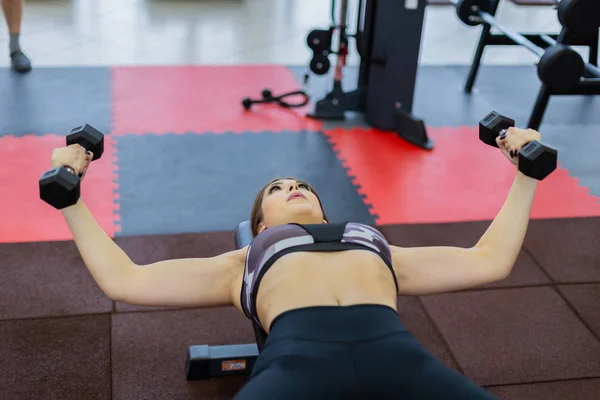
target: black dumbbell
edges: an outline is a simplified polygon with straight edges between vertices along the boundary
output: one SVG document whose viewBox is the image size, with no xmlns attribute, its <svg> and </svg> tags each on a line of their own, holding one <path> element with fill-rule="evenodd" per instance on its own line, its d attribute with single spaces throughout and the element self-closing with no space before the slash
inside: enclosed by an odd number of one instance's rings
<svg viewBox="0 0 600 400">
<path fill-rule="evenodd" d="M 557 150 L 549 147 L 536 140 L 528 143 L 521 148 L 518 154 L 519 159 L 518 162 L 519 171 L 525 175 L 538 180 L 542 180 L 552 173 L 557 167 Z M 497 111 L 493 111 L 479 122 L 479 137 L 481 141 L 491 146 L 497 147 L 496 138 L 509 128 L 515 126 L 515 121 L 496 112 Z"/>
<path fill-rule="evenodd" d="M 76 175 L 71 167 L 66 166 L 55 168 L 45 172 L 40 178 L 39 183 L 40 199 L 57 209 L 62 209 L 70 206 L 76 204 L 80 197 L 80 188 L 81 176 Z M 102 156 L 104 148 L 104 135 L 93 127 L 88 124 L 75 128 L 70 131 L 66 138 L 66 145 L 78 144 L 88 151 L 93 153 L 93 161 L 98 159 Z"/>
</svg>

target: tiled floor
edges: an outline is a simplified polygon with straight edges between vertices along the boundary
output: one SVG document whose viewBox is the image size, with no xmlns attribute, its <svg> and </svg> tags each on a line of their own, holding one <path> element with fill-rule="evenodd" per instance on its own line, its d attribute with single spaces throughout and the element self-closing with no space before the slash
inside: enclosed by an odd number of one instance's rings
<svg viewBox="0 0 600 400">
<path fill-rule="evenodd" d="M 244 64 L 270 64 L 305 65 L 311 56 L 304 42 L 307 34 L 312 28 L 329 26 L 330 1 L 320 0 L 66 0 L 26 0 L 22 37 L 22 46 L 31 57 L 35 66 L 146 65 L 216 64 L 221 65 Z M 427 8 L 422 44 L 421 64 L 469 64 L 480 29 L 466 26 L 459 21 L 452 6 L 431 7 Z M 503 24 L 517 30 L 555 32 L 560 28 L 553 7 L 523 7 L 504 0 L 497 15 Z M 501 48 L 487 51 L 483 62 L 490 64 L 532 64 L 537 59 L 526 50 L 518 48 Z M 6 30 L 0 29 L 0 49 L 8 47 L 8 36 Z M 0 66 L 9 64 L 8 51 L 0 51 Z M 355 64 L 358 58 L 353 47 L 349 63 Z M 358 0 L 350 0 L 355 8 Z"/>
</svg>

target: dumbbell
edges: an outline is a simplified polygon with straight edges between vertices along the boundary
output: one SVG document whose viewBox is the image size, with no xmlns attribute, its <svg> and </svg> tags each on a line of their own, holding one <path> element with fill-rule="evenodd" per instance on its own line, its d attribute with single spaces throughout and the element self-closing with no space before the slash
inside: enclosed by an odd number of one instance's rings
<svg viewBox="0 0 600 400">
<path fill-rule="evenodd" d="M 527 176 L 538 180 L 542 180 L 552 173 L 557 167 L 557 150 L 549 147 L 536 140 L 534 140 L 524 145 L 520 150 L 518 155 L 519 159 L 518 162 L 519 171 Z M 496 138 L 502 134 L 504 130 L 515 126 L 515 121 L 496 112 L 494 110 L 479 122 L 479 137 L 481 141 L 491 146 L 497 147 Z"/>
<path fill-rule="evenodd" d="M 39 183 L 40 199 L 57 209 L 62 209 L 70 206 L 76 204 L 80 197 L 80 190 L 81 176 L 76 175 L 72 168 L 65 166 L 56 168 L 46 171 L 40 178 Z M 93 127 L 88 124 L 72 129 L 66 137 L 66 146 L 78 144 L 88 151 L 93 153 L 92 161 L 99 159 L 102 156 L 104 148 L 104 135 Z"/>
</svg>

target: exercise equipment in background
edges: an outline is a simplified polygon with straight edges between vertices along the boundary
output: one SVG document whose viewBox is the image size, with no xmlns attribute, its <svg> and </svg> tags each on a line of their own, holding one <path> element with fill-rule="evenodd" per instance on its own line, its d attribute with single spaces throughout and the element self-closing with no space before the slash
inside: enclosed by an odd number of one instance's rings
<svg viewBox="0 0 600 400">
<path fill-rule="evenodd" d="M 317 102 L 313 112 L 308 116 L 322 120 L 343 120 L 347 111 L 362 113 L 367 123 L 374 128 L 386 131 L 394 131 L 405 140 L 424 149 L 433 149 L 433 144 L 427 135 L 424 122 L 412 114 L 413 104 L 426 1 L 371 0 L 359 1 L 356 33 L 350 36 L 347 32 L 348 0 L 342 0 L 339 11 L 339 23 L 330 28 L 328 32 L 335 28 L 339 45 L 334 66 L 332 90 L 322 99 Z M 359 75 L 356 90 L 345 92 L 342 85 L 343 68 L 346 64 L 350 37 L 354 38 L 356 48 L 360 57 Z M 320 52 L 314 51 L 312 66 L 319 65 L 330 51 Z M 314 30 L 308 37 L 314 37 Z M 327 35 L 326 45 L 330 42 Z"/>
<path fill-rule="evenodd" d="M 563 27 L 559 34 L 522 34 L 514 31 L 499 23 L 495 16 L 500 0 L 447 0 L 455 5 L 457 15 L 462 22 L 470 26 L 484 25 L 473 59 L 464 89 L 465 93 L 471 93 L 478 72 L 485 47 L 491 45 L 518 45 L 526 48 L 540 57 L 537 68 L 539 77 L 542 84 L 528 123 L 528 128 L 538 130 L 551 95 L 600 95 L 600 70 L 597 66 L 598 56 L 598 31 L 600 27 L 600 0 L 563 0 L 558 3 L 557 16 Z M 571 48 L 571 46 L 589 46 L 589 62 L 585 63 L 581 55 Z M 491 28 L 497 29 L 501 33 L 491 34 Z M 597 14 L 586 15 L 595 11 Z"/>
<path fill-rule="evenodd" d="M 320 120 L 345 120 L 348 111 L 363 114 L 365 121 L 372 127 L 385 131 L 393 131 L 408 142 L 425 149 L 433 149 L 433 142 L 428 138 L 424 122 L 412 115 L 413 103 L 426 1 L 368 0 L 358 0 L 357 26 L 354 34 L 348 33 L 349 0 L 341 0 L 339 4 L 339 19 L 336 23 L 337 0 L 332 0 L 332 25 L 327 29 L 314 29 L 307 35 L 307 43 L 313 54 L 309 67 L 314 75 L 325 75 L 330 71 L 332 64 L 329 58 L 335 54 L 336 60 L 333 66 L 333 84 L 330 92 L 323 98 L 317 101 L 309 117 Z M 355 42 L 356 49 L 360 57 L 360 64 L 356 90 L 345 91 L 342 82 L 351 37 Z M 243 102 L 244 106 L 258 102 L 247 97 Z M 335 41 L 338 49 L 332 48 Z"/>
</svg>

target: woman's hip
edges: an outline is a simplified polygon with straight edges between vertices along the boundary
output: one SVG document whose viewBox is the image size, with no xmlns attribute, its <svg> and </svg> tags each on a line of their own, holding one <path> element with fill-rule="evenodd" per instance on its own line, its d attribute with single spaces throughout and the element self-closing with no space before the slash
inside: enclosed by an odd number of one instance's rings
<svg viewBox="0 0 600 400">
<path fill-rule="evenodd" d="M 426 399 L 448 398 L 448 394 L 458 394 L 464 399 L 492 399 L 493 397 L 467 378 L 444 365 L 426 350 L 401 323 L 396 312 L 389 307 L 376 305 L 360 305 L 336 307 L 313 307 L 289 311 L 276 318 L 271 327 L 271 332 L 255 365 L 248 386 L 240 393 L 249 393 L 267 387 L 279 393 L 285 393 L 288 399 L 299 398 L 367 398 L 390 399 L 410 395 Z"/>
<path fill-rule="evenodd" d="M 367 340 L 400 332 L 406 332 L 406 328 L 400 322 L 397 312 L 392 308 L 384 305 L 374 304 L 362 304 L 347 306 L 318 306 L 295 309 L 283 313 L 275 318 L 271 324 L 270 331 L 267 341 L 266 346 L 284 340 L 294 339 L 328 343 L 336 342 L 343 343 L 349 343 Z"/>
</svg>

